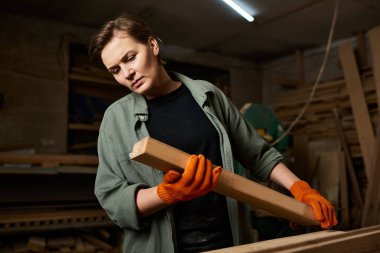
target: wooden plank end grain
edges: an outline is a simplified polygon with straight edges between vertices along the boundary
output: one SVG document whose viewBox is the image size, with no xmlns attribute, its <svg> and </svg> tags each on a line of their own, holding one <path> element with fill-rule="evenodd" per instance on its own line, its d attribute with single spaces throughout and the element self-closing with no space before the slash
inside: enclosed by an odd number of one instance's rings
<svg viewBox="0 0 380 253">
<path fill-rule="evenodd" d="M 240 176 L 227 170 L 223 169 L 214 191 L 237 200 L 267 211 L 278 216 L 295 222 L 301 225 L 319 225 L 319 223 L 315 218 L 311 207 L 292 198 Z M 182 151 L 149 137 L 148 137 L 136 143 L 130 155 L 131 159 L 160 170 L 165 171 L 172 169 L 182 172 L 187 165 L 187 161 L 190 155 Z"/>
</svg>

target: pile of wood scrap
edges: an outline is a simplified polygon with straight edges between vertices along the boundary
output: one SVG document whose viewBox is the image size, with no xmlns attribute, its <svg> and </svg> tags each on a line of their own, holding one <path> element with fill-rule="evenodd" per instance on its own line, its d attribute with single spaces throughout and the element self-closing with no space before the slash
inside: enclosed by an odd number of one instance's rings
<svg viewBox="0 0 380 253">
<path fill-rule="evenodd" d="M 96 229 L 98 230 L 84 231 L 79 230 L 56 234 L 48 233 L 50 234 L 37 234 L 28 236 L 6 237 L 2 240 L 0 240 L 0 252 L 19 253 L 27 252 L 46 253 L 63 253 L 67 252 L 90 253 L 116 253 L 121 252 L 122 243 L 121 238 L 121 233 L 117 236 L 116 236 L 106 229 Z"/>
</svg>

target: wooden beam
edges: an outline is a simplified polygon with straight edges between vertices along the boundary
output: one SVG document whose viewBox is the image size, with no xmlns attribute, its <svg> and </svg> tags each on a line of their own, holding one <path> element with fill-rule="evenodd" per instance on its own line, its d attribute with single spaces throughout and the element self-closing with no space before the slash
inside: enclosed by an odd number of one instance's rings
<svg viewBox="0 0 380 253">
<path fill-rule="evenodd" d="M 378 244 L 380 237 L 380 226 L 375 226 L 373 227 L 365 228 L 354 230 L 348 232 L 336 231 L 324 231 L 311 233 L 283 238 L 270 240 L 222 249 L 212 251 L 208 251 L 208 253 L 289 253 L 293 252 L 302 253 L 334 253 L 351 252 L 360 253 L 379 252 Z"/>
<path fill-rule="evenodd" d="M 352 44 L 348 42 L 343 44 L 339 47 L 339 54 L 345 78 L 350 100 L 352 107 L 356 127 L 359 139 L 361 149 L 364 161 L 367 178 L 370 174 L 371 162 L 372 151 L 374 146 L 374 134 L 370 117 L 368 111 L 366 100 L 364 96 L 363 88 L 354 54 Z"/>
<path fill-rule="evenodd" d="M 380 26 L 377 26 L 377 27 L 370 29 L 368 33 L 370 47 L 371 51 L 372 65 L 373 73 L 377 96 L 377 105 L 380 106 Z"/>
<path fill-rule="evenodd" d="M 220 176 L 214 191 L 250 205 L 267 211 L 278 216 L 295 222 L 301 225 L 319 225 L 319 223 L 315 218 L 311 207 L 292 198 L 240 176 L 224 169 Z M 151 138 L 147 137 L 135 144 L 131 154 L 130 158 L 134 160 L 163 171 L 167 171 L 171 169 L 175 169 L 179 171 L 183 171 L 187 164 L 188 159 L 190 155 L 182 151 Z"/>
</svg>

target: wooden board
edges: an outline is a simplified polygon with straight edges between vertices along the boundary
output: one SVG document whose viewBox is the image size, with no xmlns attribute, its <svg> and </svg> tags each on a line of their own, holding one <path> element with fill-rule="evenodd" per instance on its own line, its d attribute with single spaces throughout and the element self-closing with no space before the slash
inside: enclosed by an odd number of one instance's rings
<svg viewBox="0 0 380 253">
<path fill-rule="evenodd" d="M 344 252 L 369 253 L 380 252 L 378 245 L 378 241 L 380 240 L 380 225 L 372 227 L 354 230 L 348 232 L 334 231 L 324 231 L 289 237 L 265 241 L 217 250 L 207 252 L 211 253 L 289 253 L 307 253 L 340 253 Z"/>
<path fill-rule="evenodd" d="M 319 225 L 319 223 L 315 218 L 311 207 L 292 198 L 233 173 L 224 169 L 220 176 L 214 191 L 250 205 L 267 211 L 278 216 L 295 222 L 302 225 Z M 163 171 L 167 171 L 171 169 L 175 169 L 181 172 L 186 167 L 188 159 L 190 155 L 182 151 L 160 142 L 152 138 L 147 137 L 135 144 L 132 152 L 129 157 L 136 161 L 143 163 L 152 167 Z"/>
<path fill-rule="evenodd" d="M 370 174 L 371 158 L 374 144 L 374 133 L 367 106 L 366 100 L 364 96 L 363 88 L 358 69 L 355 58 L 353 49 L 352 44 L 348 42 L 341 45 L 338 50 L 345 77 L 347 87 L 355 121 L 357 131 L 364 161 L 367 178 Z"/>
</svg>

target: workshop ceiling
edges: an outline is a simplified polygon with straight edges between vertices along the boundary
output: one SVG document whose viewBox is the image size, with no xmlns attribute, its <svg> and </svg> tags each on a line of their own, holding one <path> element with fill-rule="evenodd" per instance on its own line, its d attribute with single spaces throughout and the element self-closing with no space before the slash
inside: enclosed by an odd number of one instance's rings
<svg viewBox="0 0 380 253">
<path fill-rule="evenodd" d="M 165 44 L 173 45 L 245 59 L 257 63 L 292 53 L 298 49 L 302 50 L 321 46 L 326 43 L 332 19 L 334 7 L 334 0 L 235 0 L 248 9 L 255 17 L 255 21 L 250 23 L 236 13 L 220 0 L 75 0 L 1 0 L 0 8 L 8 12 L 32 16 L 36 16 L 68 23 L 95 28 L 99 28 L 103 23 L 125 11 L 139 16 L 147 22 L 158 37 L 162 39 Z M 380 0 L 340 0 L 338 18 L 335 31 L 334 40 L 352 37 L 356 32 L 364 31 L 380 23 Z"/>
</svg>

